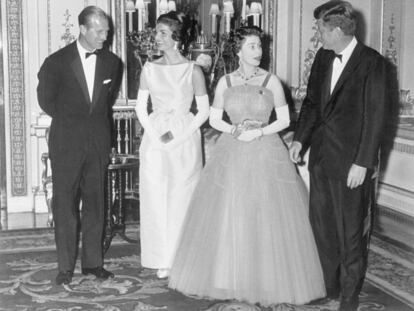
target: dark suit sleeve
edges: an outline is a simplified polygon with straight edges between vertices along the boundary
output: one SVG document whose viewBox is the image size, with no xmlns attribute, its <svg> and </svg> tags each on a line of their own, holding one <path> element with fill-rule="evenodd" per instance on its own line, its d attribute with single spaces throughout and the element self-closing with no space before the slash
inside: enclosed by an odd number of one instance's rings
<svg viewBox="0 0 414 311">
<path fill-rule="evenodd" d="M 360 86 L 364 88 L 363 95 L 363 103 L 364 110 L 361 137 L 354 163 L 360 166 L 368 168 L 374 168 L 378 161 L 378 155 L 380 143 L 382 139 L 385 117 L 385 113 L 387 102 L 387 87 L 386 83 L 387 79 L 387 67 L 385 59 L 378 54 L 377 58 L 368 74 L 364 84 Z"/>
<path fill-rule="evenodd" d="M 293 140 L 298 141 L 304 145 L 308 144 L 316 123 L 320 107 L 320 91 L 321 83 L 319 75 L 319 64 L 321 60 L 322 56 L 322 49 L 319 49 L 315 57 L 311 70 L 307 87 L 307 93 L 305 98 L 302 104 L 299 116 L 297 123 Z"/>
<path fill-rule="evenodd" d="M 111 87 L 110 92 L 110 101 L 112 105 L 114 104 L 118 96 L 122 81 L 123 69 L 123 64 L 121 60 L 118 56 L 115 56 L 114 64 L 112 73 L 111 74 L 112 79 L 114 82 Z"/>
<path fill-rule="evenodd" d="M 59 67 L 53 61 L 49 56 L 44 62 L 39 71 L 38 76 L 39 81 L 37 89 L 38 100 L 39 104 L 43 111 L 53 118 L 55 116 L 56 108 L 56 103 L 58 95 L 60 82 Z"/>
</svg>

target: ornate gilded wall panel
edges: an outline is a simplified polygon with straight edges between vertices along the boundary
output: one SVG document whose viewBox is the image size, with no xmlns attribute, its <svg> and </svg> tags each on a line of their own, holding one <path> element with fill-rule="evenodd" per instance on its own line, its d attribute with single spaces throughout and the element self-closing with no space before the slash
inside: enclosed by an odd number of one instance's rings
<svg viewBox="0 0 414 311">
<path fill-rule="evenodd" d="M 24 69 L 23 41 L 22 4 L 21 0 L 8 0 L 6 3 L 6 14 L 8 27 L 7 30 L 8 35 L 9 75 L 9 120 L 11 127 L 10 132 L 10 154 L 11 168 L 10 173 L 11 183 L 10 187 L 12 196 L 25 196 L 27 193 L 27 170 L 26 147 L 25 92 L 24 78 L 25 74 Z"/>
</svg>

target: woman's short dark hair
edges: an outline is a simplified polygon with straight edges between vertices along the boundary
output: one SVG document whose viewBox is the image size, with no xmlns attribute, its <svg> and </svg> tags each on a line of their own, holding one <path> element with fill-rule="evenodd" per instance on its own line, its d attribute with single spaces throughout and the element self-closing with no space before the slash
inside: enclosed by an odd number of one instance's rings
<svg viewBox="0 0 414 311">
<path fill-rule="evenodd" d="M 259 27 L 255 26 L 251 26 L 247 27 L 241 27 L 235 30 L 234 37 L 233 39 L 235 44 L 234 48 L 234 52 L 237 54 L 240 51 L 243 44 L 247 37 L 252 36 L 258 36 L 261 41 L 263 37 L 263 33 L 262 31 Z"/>
<path fill-rule="evenodd" d="M 106 13 L 100 8 L 96 6 L 86 6 L 81 12 L 78 16 L 78 21 L 79 25 L 89 26 L 92 17 L 95 16 L 108 20 L 108 17 Z"/>
<path fill-rule="evenodd" d="M 352 6 L 349 2 L 340 0 L 332 0 L 334 1 L 329 1 L 321 5 L 314 10 L 314 17 L 317 19 L 321 19 L 327 26 L 332 28 L 339 27 L 345 35 L 354 35 L 356 30 L 356 17 Z"/>
<path fill-rule="evenodd" d="M 161 23 L 168 26 L 172 32 L 172 39 L 175 41 L 182 41 L 183 37 L 183 15 L 180 13 L 175 12 L 177 11 L 171 11 L 167 13 L 160 15 L 157 20 L 157 24 Z"/>
</svg>

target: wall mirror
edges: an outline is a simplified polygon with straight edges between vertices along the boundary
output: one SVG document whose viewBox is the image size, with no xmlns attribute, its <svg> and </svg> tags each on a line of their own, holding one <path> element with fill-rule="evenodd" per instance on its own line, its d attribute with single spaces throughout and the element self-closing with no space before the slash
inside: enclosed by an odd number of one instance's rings
<svg viewBox="0 0 414 311">
<path fill-rule="evenodd" d="M 140 74 L 142 67 L 147 60 L 161 56 L 161 52 L 157 50 L 154 40 L 154 28 L 158 16 L 172 10 L 184 13 L 184 23 L 187 30 L 186 42 L 182 45 L 183 54 L 190 59 L 200 61 L 206 74 L 207 82 L 212 81 L 223 74 L 222 70 L 232 70 L 237 65 L 230 62 L 235 59 L 230 57 L 219 60 L 217 55 L 225 49 L 225 42 L 230 32 L 242 25 L 255 25 L 262 28 L 268 34 L 273 28 L 272 8 L 273 1 L 269 0 L 148 0 L 124 0 L 114 2 L 111 9 L 115 24 L 119 25 L 115 31 L 115 52 L 123 58 L 126 65 L 123 86 L 120 98 L 119 104 L 133 103 L 137 96 Z M 212 77 L 214 65 L 223 67 L 216 76 Z M 269 56 L 267 60 L 269 65 Z"/>
</svg>

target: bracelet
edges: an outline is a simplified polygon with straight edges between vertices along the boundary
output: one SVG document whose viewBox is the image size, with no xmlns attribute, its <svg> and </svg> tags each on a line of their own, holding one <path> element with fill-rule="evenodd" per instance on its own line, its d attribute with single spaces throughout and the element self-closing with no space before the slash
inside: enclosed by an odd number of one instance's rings
<svg viewBox="0 0 414 311">
<path fill-rule="evenodd" d="M 237 127 L 234 125 L 232 125 L 230 132 L 231 136 L 232 134 L 233 136 L 236 131 Z"/>
</svg>

